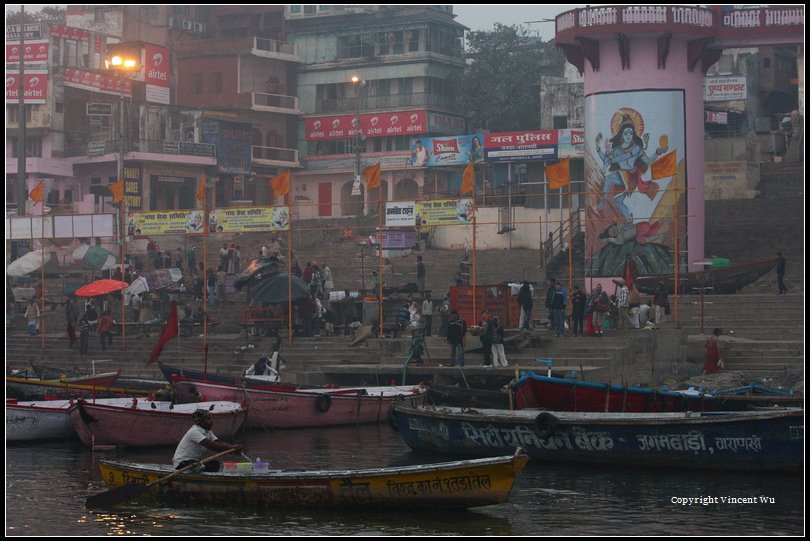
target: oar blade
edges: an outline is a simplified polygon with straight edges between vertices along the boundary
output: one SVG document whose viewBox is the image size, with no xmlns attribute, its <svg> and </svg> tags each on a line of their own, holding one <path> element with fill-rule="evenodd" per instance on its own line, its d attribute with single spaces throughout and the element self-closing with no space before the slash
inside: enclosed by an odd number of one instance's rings
<svg viewBox="0 0 810 541">
<path fill-rule="evenodd" d="M 125 502 L 134 500 L 141 496 L 148 488 L 145 484 L 124 484 L 123 485 L 99 494 L 88 497 L 85 504 L 87 509 L 91 509 L 109 507 Z"/>
</svg>

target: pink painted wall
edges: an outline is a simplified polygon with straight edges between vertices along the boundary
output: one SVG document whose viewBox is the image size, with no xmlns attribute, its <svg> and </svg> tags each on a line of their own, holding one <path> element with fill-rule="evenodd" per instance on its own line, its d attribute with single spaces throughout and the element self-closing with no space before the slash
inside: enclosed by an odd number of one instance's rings
<svg viewBox="0 0 810 541">
<path fill-rule="evenodd" d="M 630 69 L 623 69 L 617 41 L 613 39 L 600 41 L 600 71 L 593 71 L 590 62 L 585 61 L 584 87 L 585 95 L 598 92 L 650 89 L 683 89 L 685 93 L 685 122 L 684 131 L 686 142 L 687 174 L 687 236 L 688 263 L 704 259 L 705 208 L 704 203 L 704 141 L 703 74 L 700 61 L 695 71 L 690 72 L 687 67 L 687 44 L 673 35 L 665 69 L 659 69 L 657 55 L 658 47 L 656 39 L 638 38 L 629 35 L 630 51 L 629 55 Z M 597 133 L 586 124 L 586 141 L 593 141 Z M 628 102 L 627 106 L 632 107 L 632 102 Z"/>
</svg>

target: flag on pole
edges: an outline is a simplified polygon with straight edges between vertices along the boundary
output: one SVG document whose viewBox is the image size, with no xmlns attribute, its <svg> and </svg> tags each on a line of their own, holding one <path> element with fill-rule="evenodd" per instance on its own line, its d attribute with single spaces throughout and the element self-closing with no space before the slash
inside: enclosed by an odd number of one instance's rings
<svg viewBox="0 0 810 541">
<path fill-rule="evenodd" d="M 671 177 L 675 175 L 677 170 L 676 155 L 676 150 L 673 151 L 657 159 L 651 166 L 651 179 L 656 180 Z"/>
<path fill-rule="evenodd" d="M 147 365 L 154 363 L 158 358 L 165 344 L 178 335 L 178 319 L 176 301 L 172 301 L 171 309 L 168 320 L 158 341 L 155 345 L 147 362 Z"/>
<path fill-rule="evenodd" d="M 196 199 L 204 208 L 206 201 L 206 180 L 205 176 L 198 177 L 196 192 Z"/>
<path fill-rule="evenodd" d="M 43 182 L 45 181 L 40 180 L 38 184 L 29 192 L 29 198 L 33 201 L 35 205 L 43 202 L 44 196 L 43 198 L 44 187 Z"/>
<path fill-rule="evenodd" d="M 467 193 L 474 195 L 474 166 L 471 162 L 465 169 L 463 174 L 460 192 L 460 195 L 463 195 Z"/>
<path fill-rule="evenodd" d="M 124 200 L 124 183 L 123 179 L 119 179 L 118 181 L 113 184 L 107 186 L 112 194 L 113 198 L 113 203 L 118 203 Z"/>
<path fill-rule="evenodd" d="M 366 181 L 368 190 L 379 188 L 381 184 L 381 164 L 377 163 L 376 165 L 370 166 L 363 169 L 363 174 Z"/>
<path fill-rule="evenodd" d="M 288 170 L 278 175 L 269 181 L 271 189 L 275 198 L 278 198 L 286 195 L 290 193 L 291 174 L 289 170 Z"/>
<path fill-rule="evenodd" d="M 566 158 L 553 165 L 549 165 L 545 167 L 546 177 L 550 189 L 558 189 L 569 184 L 570 182 L 570 158 Z"/>
</svg>

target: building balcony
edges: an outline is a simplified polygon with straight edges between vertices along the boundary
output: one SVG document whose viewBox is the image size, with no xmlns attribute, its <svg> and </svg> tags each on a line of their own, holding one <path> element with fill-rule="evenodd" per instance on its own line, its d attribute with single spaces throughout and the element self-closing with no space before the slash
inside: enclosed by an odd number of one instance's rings
<svg viewBox="0 0 810 541">
<path fill-rule="evenodd" d="M 294 149 L 259 146 L 252 146 L 252 163 L 271 166 L 293 168 L 297 168 L 301 166 L 298 160 L 298 150 Z"/>
<path fill-rule="evenodd" d="M 328 99 L 319 101 L 316 107 L 316 113 L 354 113 L 359 110 L 365 112 L 389 109 L 415 107 L 434 107 L 456 111 L 458 106 L 455 98 L 426 93 L 415 93 L 394 95 L 361 97 L 358 102 L 356 98 Z"/>
<path fill-rule="evenodd" d="M 250 37 L 243 37 L 223 38 L 177 42 L 175 46 L 175 52 L 181 57 L 200 56 L 203 49 L 205 55 L 242 54 L 247 53 L 255 56 L 292 62 L 301 63 L 295 44 L 261 37 L 252 36 Z"/>
<path fill-rule="evenodd" d="M 134 140 L 127 143 L 126 159 L 146 161 L 173 163 L 181 163 L 193 165 L 216 165 L 216 149 L 214 144 L 159 140 Z M 104 162 L 117 159 L 115 155 L 121 149 L 120 140 L 107 140 L 105 141 L 80 141 L 69 143 L 65 149 L 65 156 L 78 158 L 73 163 Z"/>
<path fill-rule="evenodd" d="M 249 108 L 250 110 L 262 112 L 273 112 L 282 114 L 301 115 L 302 113 L 299 108 L 298 98 L 294 96 L 256 92 L 243 92 L 238 95 L 238 106 L 244 108 Z"/>
</svg>

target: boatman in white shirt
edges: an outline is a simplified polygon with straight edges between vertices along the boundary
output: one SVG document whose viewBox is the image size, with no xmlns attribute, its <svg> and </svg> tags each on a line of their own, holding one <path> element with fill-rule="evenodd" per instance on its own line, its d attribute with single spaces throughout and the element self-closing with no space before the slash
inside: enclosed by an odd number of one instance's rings
<svg viewBox="0 0 810 541">
<path fill-rule="evenodd" d="M 218 439 L 211 430 L 213 423 L 213 419 L 209 411 L 198 409 L 193 413 L 192 418 L 195 424 L 186 433 L 178 445 L 173 458 L 173 464 L 177 470 L 200 461 L 207 449 L 217 453 L 232 449 L 237 452 L 242 452 L 243 446 L 239 444 L 230 444 Z M 220 467 L 220 461 L 213 460 L 203 465 L 203 471 L 210 472 L 217 472 Z"/>
</svg>

